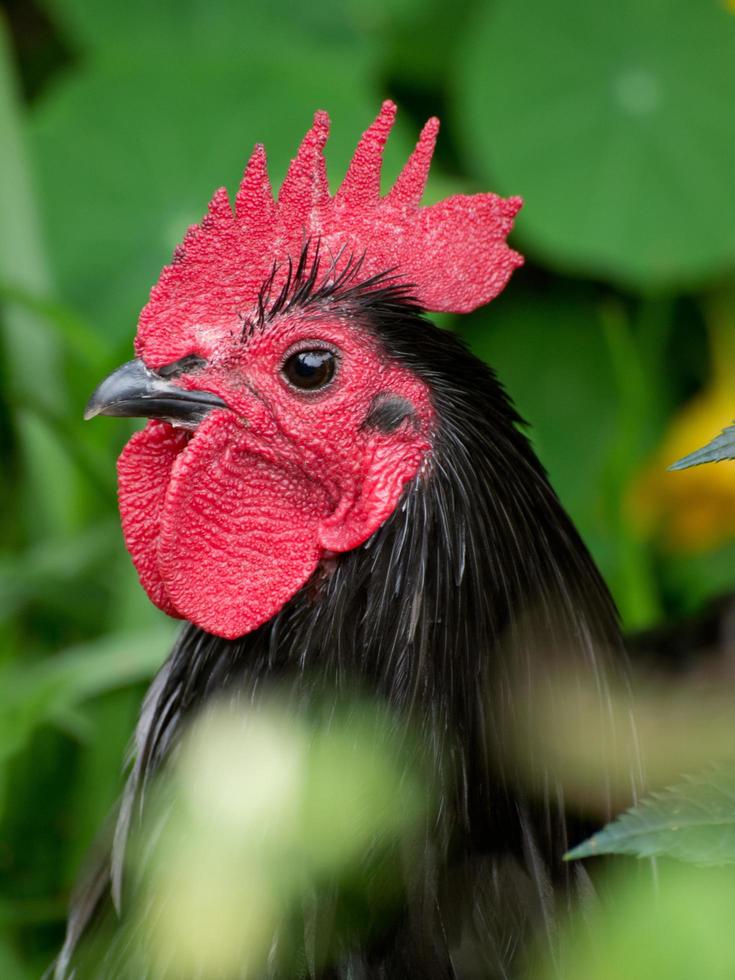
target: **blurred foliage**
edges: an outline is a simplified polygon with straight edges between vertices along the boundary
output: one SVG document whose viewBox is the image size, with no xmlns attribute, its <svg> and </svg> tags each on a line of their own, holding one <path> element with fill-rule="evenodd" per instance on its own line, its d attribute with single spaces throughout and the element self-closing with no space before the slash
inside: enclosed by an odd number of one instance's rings
<svg viewBox="0 0 735 980">
<path fill-rule="evenodd" d="M 730 939 L 735 903 L 731 869 L 702 869 L 658 861 L 654 880 L 642 881 L 639 877 L 621 874 L 609 882 L 600 902 L 579 910 L 562 932 L 558 956 L 554 962 L 537 963 L 528 973 L 528 980 L 622 980 L 691 980 L 694 976 L 711 980 L 730 980 L 735 973 L 735 946 Z"/>
<path fill-rule="evenodd" d="M 59 943 L 67 894 L 84 851 L 120 789 L 120 763 L 140 702 L 142 685 L 165 655 L 173 631 L 142 595 L 121 544 L 114 493 L 114 458 L 132 429 L 116 419 L 81 425 L 81 410 L 96 381 L 129 354 L 138 309 L 188 223 L 200 217 L 215 186 L 235 187 L 254 142 L 265 142 L 276 184 L 316 108 L 329 108 L 334 123 L 328 154 L 332 182 L 339 179 L 357 137 L 387 94 L 397 99 L 402 112 L 386 158 L 386 181 L 395 175 L 425 117 L 437 111 L 444 121 L 428 197 L 489 188 L 526 197 L 515 240 L 529 261 L 491 308 L 446 323 L 496 368 L 532 427 L 529 432 L 562 498 L 599 561 L 629 626 L 646 626 L 690 611 L 735 582 L 735 485 L 728 465 L 671 475 L 663 467 L 701 445 L 735 417 L 732 366 L 735 253 L 735 18 L 731 2 L 631 0 L 613 6 L 573 0 L 357 0 L 271 4 L 263 0 L 129 0 L 4 0 L 0 30 L 0 680 L 0 977 L 37 977 Z M 676 872 L 646 926 L 642 893 L 622 883 L 610 918 L 598 921 L 599 944 L 624 977 L 733 976 L 731 953 L 707 941 L 733 919 L 725 878 L 690 878 Z M 586 959 L 581 946 L 566 976 L 605 977 L 613 967 Z M 657 730 L 662 698 L 643 706 L 648 730 Z M 679 973 L 665 951 L 668 940 L 679 963 L 697 962 L 700 968 Z M 681 899 L 697 911 L 684 925 Z M 683 761 L 669 745 L 671 765 Z"/>
<path fill-rule="evenodd" d="M 734 687 L 731 672 L 729 651 L 720 659 L 707 664 L 704 651 L 694 651 L 689 656 L 702 656 L 706 670 L 690 671 L 685 684 L 678 677 L 638 668 L 634 690 L 608 676 L 603 697 L 596 682 L 569 665 L 561 663 L 548 675 L 528 685 L 521 670 L 513 680 L 516 704 L 520 705 L 508 730 L 516 778 L 525 785 L 536 786 L 541 794 L 545 782 L 552 778 L 563 789 L 565 797 L 597 820 L 628 805 L 642 784 L 659 788 L 715 762 L 724 765 L 735 761 L 731 742 Z M 545 650 L 538 651 L 538 668 L 547 660 Z"/>
<path fill-rule="evenodd" d="M 375 713 L 372 703 L 336 707 L 330 699 L 323 708 L 330 720 L 295 716 L 292 708 L 275 702 L 252 706 L 211 705 L 190 729 L 169 779 L 159 782 L 148 820 L 141 830 L 133 864 L 142 880 L 126 948 L 137 951 L 130 976 L 143 976 L 152 961 L 160 975 L 215 977 L 259 977 L 267 959 L 277 958 L 284 975 L 298 975 L 305 920 L 313 924 L 312 948 L 305 951 L 313 971 L 332 962 L 338 950 L 320 942 L 316 930 L 317 916 L 334 920 L 337 940 L 347 948 L 365 938 L 377 924 L 394 907 L 403 886 L 401 872 L 420 837 L 421 823 L 430 814 L 429 793 L 393 718 Z M 161 907 L 168 909 L 165 917 L 154 913 Z"/>
<path fill-rule="evenodd" d="M 735 260 L 735 235 L 731 221 L 735 205 L 735 184 L 730 180 L 735 123 L 730 107 L 735 99 L 735 19 L 716 2 L 621 0 L 615 4 L 583 4 L 576 0 L 499 0 L 481 6 L 468 40 L 460 78 L 466 111 L 462 118 L 464 139 L 482 174 L 499 182 L 501 191 L 521 185 L 528 208 L 518 227 L 553 266 L 589 272 L 645 290 L 708 282 L 712 276 L 729 272 Z"/>
<path fill-rule="evenodd" d="M 262 976 L 266 962 L 284 976 L 303 976 L 304 960 L 312 971 L 328 966 L 340 953 L 381 930 L 403 893 L 406 868 L 417 865 L 426 826 L 435 818 L 431 790 L 414 735 L 397 718 L 358 698 L 338 700 L 325 696 L 303 713 L 292 703 L 265 696 L 260 704 L 213 702 L 189 724 L 172 767 L 154 785 L 144 821 L 133 836 L 125 880 L 122 928 L 111 913 L 82 946 L 78 965 L 81 976 L 112 975 L 123 977 L 162 976 L 213 978 Z"/>
<path fill-rule="evenodd" d="M 671 419 L 666 436 L 632 486 L 629 501 L 631 520 L 646 535 L 659 535 L 667 549 L 684 553 L 709 551 L 724 538 L 735 535 L 735 509 L 732 505 L 735 494 L 735 467 L 702 467 L 677 474 L 677 479 L 672 479 L 666 468 L 697 446 L 702 433 L 717 429 L 733 410 L 733 393 L 735 389 L 735 309 L 729 296 L 726 303 L 721 300 L 711 306 L 711 359 L 710 378 L 707 386 L 681 407 Z"/>
</svg>

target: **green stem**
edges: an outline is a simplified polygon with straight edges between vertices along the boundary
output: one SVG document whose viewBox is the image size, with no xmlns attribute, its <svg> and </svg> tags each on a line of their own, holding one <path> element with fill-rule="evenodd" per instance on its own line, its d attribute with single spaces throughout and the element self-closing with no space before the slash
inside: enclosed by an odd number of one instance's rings
<svg viewBox="0 0 735 980">
<path fill-rule="evenodd" d="M 22 129 L 21 113 L 11 52 L 4 20 L 0 18 L 0 193 L 0 280 L 34 293 L 50 294 L 50 278 L 42 244 L 40 221 L 31 185 Z M 37 414 L 16 403 L 13 407 L 13 421 L 21 457 L 22 475 L 21 499 L 24 507 L 23 522 L 26 535 L 31 538 L 63 534 L 73 528 L 75 479 L 64 450 Z M 60 348 L 55 338 L 35 312 L 14 305 L 3 309 L 0 330 L 6 384 L 10 382 L 15 390 L 41 393 L 44 400 L 64 409 Z"/>
<path fill-rule="evenodd" d="M 623 505 L 631 480 L 643 461 L 647 440 L 641 421 L 649 418 L 656 396 L 651 387 L 650 375 L 622 305 L 610 301 L 600 312 L 620 398 L 620 416 L 617 435 L 609 457 L 610 498 L 615 504 L 611 517 L 616 527 L 619 579 L 616 597 L 627 628 L 642 628 L 658 620 L 662 612 L 660 598 L 648 545 L 624 518 Z"/>
<path fill-rule="evenodd" d="M 704 315 L 709 337 L 712 372 L 712 387 L 721 387 L 726 390 L 732 390 L 735 398 L 735 290 L 731 286 L 719 290 L 706 297 L 704 304 Z"/>
</svg>

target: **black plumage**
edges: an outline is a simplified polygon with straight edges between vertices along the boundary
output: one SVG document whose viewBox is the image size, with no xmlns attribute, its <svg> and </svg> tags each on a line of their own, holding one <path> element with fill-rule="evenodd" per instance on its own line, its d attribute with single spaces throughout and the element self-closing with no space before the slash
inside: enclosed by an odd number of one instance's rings
<svg viewBox="0 0 735 980">
<path fill-rule="evenodd" d="M 363 546 L 332 560 L 273 619 L 249 635 L 228 642 L 187 624 L 149 691 L 143 708 L 113 845 L 74 899 L 67 942 L 57 965 L 56 977 L 72 976 L 79 939 L 111 910 L 110 893 L 124 912 L 126 904 L 125 850 L 130 830 L 141 819 L 151 778 L 164 766 L 187 720 L 216 694 L 256 701 L 276 684 L 297 705 L 306 706 L 326 690 L 338 695 L 365 690 L 411 723 L 432 765 L 439 801 L 436 819 L 426 828 L 423 856 L 405 883 L 404 910 L 357 948 L 349 935 L 335 937 L 332 966 L 319 976 L 339 978 L 487 978 L 515 976 L 523 944 L 537 929 L 553 943 L 553 922 L 560 897 L 587 883 L 583 871 L 560 862 L 577 818 L 567 805 L 555 773 L 531 788 L 517 775 L 511 746 L 533 722 L 532 698 L 564 667 L 597 692 L 601 719 L 607 714 L 609 673 L 625 674 L 617 615 L 607 589 L 520 427 L 523 423 L 493 372 L 469 352 L 459 338 L 430 324 L 405 290 L 390 282 L 348 283 L 307 305 L 311 315 L 338 314 L 377 336 L 385 351 L 423 379 L 431 390 L 437 421 L 431 454 L 391 517 Z M 410 414 L 388 396 L 365 423 L 388 427 Z M 112 951 L 96 976 L 115 977 L 120 966 Z M 305 303 L 302 266 L 291 286 Z M 262 302 L 256 327 L 265 328 L 270 313 Z M 289 305 L 288 295 L 278 296 L 279 310 Z"/>
</svg>

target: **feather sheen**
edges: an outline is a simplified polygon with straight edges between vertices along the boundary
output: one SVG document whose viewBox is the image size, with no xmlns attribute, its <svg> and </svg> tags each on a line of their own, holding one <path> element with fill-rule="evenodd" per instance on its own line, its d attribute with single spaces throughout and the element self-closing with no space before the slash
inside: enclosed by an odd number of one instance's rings
<svg viewBox="0 0 735 980">
<path fill-rule="evenodd" d="M 555 494 L 521 427 L 523 423 L 492 371 L 472 355 L 455 335 L 434 327 L 404 293 L 378 287 L 356 291 L 349 315 L 379 338 L 386 352 L 423 378 L 432 393 L 437 421 L 431 454 L 390 518 L 367 542 L 324 569 L 265 625 L 239 639 L 226 641 L 187 624 L 150 689 L 142 709 L 111 852 L 74 900 L 66 945 L 56 966 L 56 978 L 73 977 L 75 946 L 110 901 L 125 909 L 125 844 L 144 811 L 149 782 L 165 764 L 187 719 L 217 694 L 257 700 L 267 685 L 277 683 L 296 704 L 306 704 L 321 691 L 366 691 L 412 723 L 435 766 L 441 797 L 436 824 L 428 829 L 421 873 L 408 886 L 407 912 L 377 948 L 347 951 L 322 977 L 385 980 L 515 976 L 519 950 L 532 931 L 540 931 L 553 946 L 555 890 L 588 888 L 584 873 L 560 861 L 568 845 L 569 810 L 558 782 L 549 776 L 544 789 L 531 792 L 517 777 L 507 742 L 524 708 L 522 683 L 542 688 L 562 661 L 598 690 L 601 714 L 605 714 L 610 673 L 625 674 L 617 612 L 598 571 Z M 100 976 L 117 976 L 113 958 Z"/>
</svg>

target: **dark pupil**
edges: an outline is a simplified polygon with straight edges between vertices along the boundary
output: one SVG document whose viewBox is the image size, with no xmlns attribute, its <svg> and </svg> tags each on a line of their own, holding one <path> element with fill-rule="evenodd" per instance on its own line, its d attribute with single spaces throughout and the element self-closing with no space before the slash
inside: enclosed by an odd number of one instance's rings
<svg viewBox="0 0 735 980">
<path fill-rule="evenodd" d="M 284 375 L 293 386 L 303 390 L 315 390 L 325 386 L 333 379 L 335 367 L 335 358 L 330 350 L 308 350 L 296 353 L 289 357 L 284 366 Z"/>
</svg>

